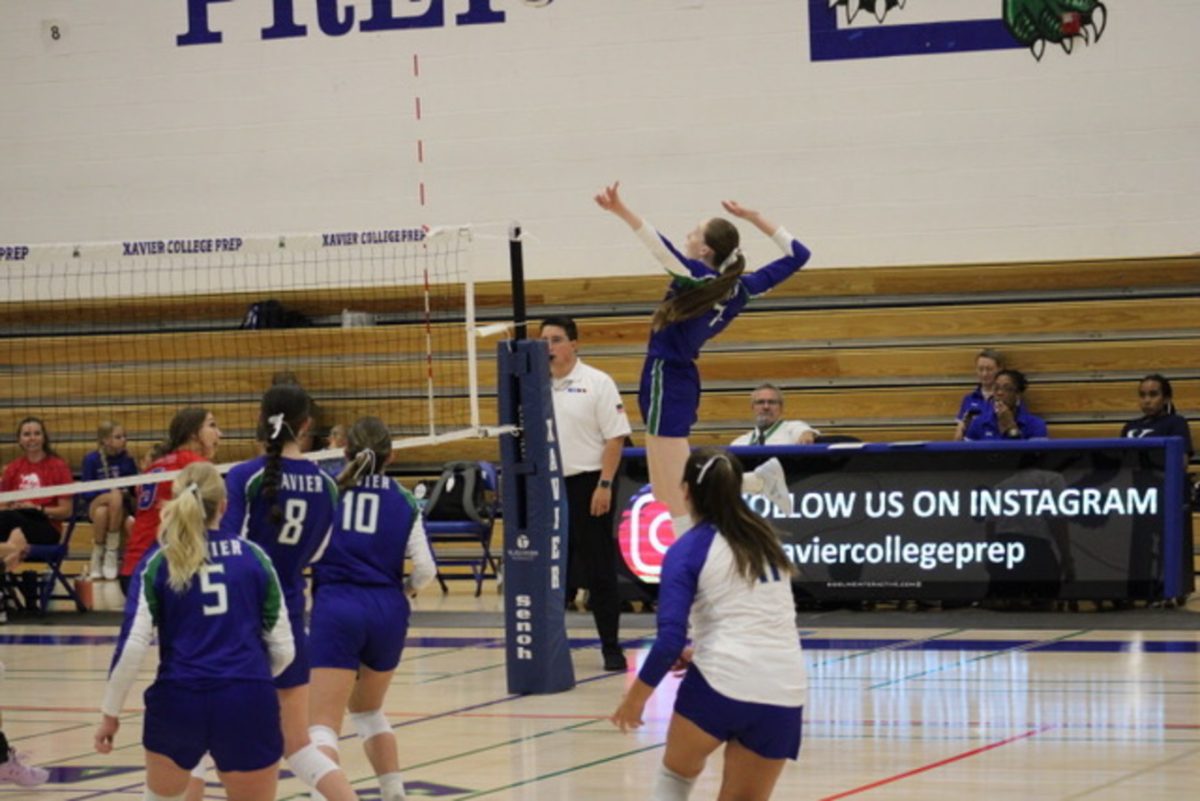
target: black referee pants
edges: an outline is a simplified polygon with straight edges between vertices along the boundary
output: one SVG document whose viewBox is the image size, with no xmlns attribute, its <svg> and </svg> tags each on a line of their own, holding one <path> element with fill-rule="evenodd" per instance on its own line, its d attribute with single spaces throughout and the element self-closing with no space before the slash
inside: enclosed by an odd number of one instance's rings
<svg viewBox="0 0 1200 801">
<path fill-rule="evenodd" d="M 600 478 L 600 471 L 571 475 L 565 479 L 568 504 L 568 575 L 565 587 L 585 586 L 590 590 L 589 601 L 603 650 L 614 651 L 620 648 L 618 639 L 620 610 L 617 579 L 616 546 L 612 531 L 613 509 L 598 517 L 591 514 L 591 499 Z M 579 570 L 582 575 L 572 576 L 571 571 Z"/>
</svg>

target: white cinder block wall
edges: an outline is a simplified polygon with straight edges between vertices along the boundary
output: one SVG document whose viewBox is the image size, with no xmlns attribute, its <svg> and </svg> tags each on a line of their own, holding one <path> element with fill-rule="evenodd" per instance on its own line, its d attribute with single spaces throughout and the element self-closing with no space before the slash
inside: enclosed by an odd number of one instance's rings
<svg viewBox="0 0 1200 801">
<path fill-rule="evenodd" d="M 526 224 L 530 277 L 636 273 L 655 269 L 620 223 L 596 210 L 590 196 L 607 181 L 622 178 L 628 201 L 670 235 L 680 236 L 727 196 L 766 209 L 812 246 L 819 267 L 1163 255 L 1196 251 L 1200 226 L 1200 4 L 1187 0 L 1108 0 L 1108 27 L 1102 40 L 1069 56 L 1052 46 L 1040 63 L 1024 50 L 822 62 L 810 61 L 807 0 L 559 0 L 542 9 L 500 0 L 293 0 L 295 22 L 307 26 L 306 36 L 264 41 L 260 31 L 272 25 L 274 0 L 191 0 L 223 42 L 180 47 L 175 40 L 188 30 L 189 0 L 0 0 L 0 245 L 361 229 L 459 222 Z M 441 26 L 364 33 L 357 25 L 382 8 L 396 17 L 445 18 Z M 508 269 L 502 240 L 483 239 L 478 264 L 484 277 L 503 277 Z M 952 13 L 957 0 L 910 0 L 886 22 L 903 22 L 902 13 Z M 318 6 L 357 23 L 342 37 L 321 33 Z M 462 25 L 457 17 L 497 13 L 504 22 Z M 750 254 L 768 258 L 772 248 L 755 239 Z"/>
</svg>

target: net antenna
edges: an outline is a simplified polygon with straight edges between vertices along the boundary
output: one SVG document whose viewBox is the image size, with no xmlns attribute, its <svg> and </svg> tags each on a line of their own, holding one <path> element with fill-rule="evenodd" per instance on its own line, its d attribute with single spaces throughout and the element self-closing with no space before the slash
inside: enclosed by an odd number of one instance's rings
<svg viewBox="0 0 1200 801">
<path fill-rule="evenodd" d="M 56 451 L 77 472 L 84 454 L 95 449 L 97 425 L 110 420 L 123 427 L 135 459 L 164 438 L 172 417 L 182 407 L 199 406 L 212 411 L 223 434 L 217 458 L 226 467 L 258 454 L 255 434 L 260 396 L 273 382 L 297 382 L 316 402 L 314 433 L 319 441 L 335 423 L 348 424 L 365 414 L 381 418 L 394 433 L 396 449 L 492 434 L 481 425 L 471 228 L 470 226 L 379 228 L 249 237 L 156 238 L 72 245 L 1 244 L 0 307 L 0 459 L 6 463 L 16 456 L 16 424 L 29 415 L 42 419 Z M 73 488 L 81 490 L 140 484 L 135 476 Z M 34 487 L 0 495 L 0 502 L 37 497 Z M 334 458 L 341 452 L 329 449 L 308 453 L 314 459 Z"/>
</svg>

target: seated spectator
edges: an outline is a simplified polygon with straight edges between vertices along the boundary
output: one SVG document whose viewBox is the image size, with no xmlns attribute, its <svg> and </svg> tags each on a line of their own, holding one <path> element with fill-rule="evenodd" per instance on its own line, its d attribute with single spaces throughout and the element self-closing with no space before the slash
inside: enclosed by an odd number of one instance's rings
<svg viewBox="0 0 1200 801">
<path fill-rule="evenodd" d="M 128 487 L 86 493 L 84 497 L 88 504 L 88 516 L 93 525 L 93 546 L 88 577 L 93 580 L 116 580 L 118 572 L 121 536 L 130 532 L 135 508 L 135 487 Z M 82 481 L 92 481 L 136 475 L 139 471 L 137 465 L 126 449 L 126 435 L 123 427 L 114 422 L 107 421 L 100 424 L 97 431 L 98 448 L 84 457 L 81 474 Z"/>
<path fill-rule="evenodd" d="M 996 350 L 984 347 L 976 356 L 975 369 L 979 382 L 976 388 L 963 397 L 956 418 L 955 440 L 962 440 L 973 419 L 982 413 L 987 403 L 993 397 L 995 380 L 1000 370 L 1004 369 L 1004 362 L 1000 353 Z"/>
<path fill-rule="evenodd" d="M 1160 374 L 1149 374 L 1140 381 L 1138 391 L 1139 403 L 1143 416 L 1124 425 L 1121 433 L 1121 437 L 1136 438 L 1178 436 L 1183 439 L 1186 459 L 1190 459 L 1193 454 L 1193 449 L 1188 421 L 1176 412 L 1173 402 L 1173 393 L 1170 381 Z"/>
<path fill-rule="evenodd" d="M 755 427 L 747 433 L 735 439 L 731 444 L 735 446 L 774 445 L 803 445 L 812 444 L 820 432 L 803 421 L 782 419 L 784 402 L 781 391 L 772 383 L 762 383 L 751 394 L 751 409 L 755 417 Z"/>
<path fill-rule="evenodd" d="M 966 429 L 965 440 L 1014 439 L 1025 439 L 1044 438 L 1048 436 L 1046 424 L 1042 419 L 1030 413 L 1024 406 L 1022 399 L 1028 383 L 1021 371 L 1006 369 L 998 372 L 995 379 L 992 397 Z"/>
<path fill-rule="evenodd" d="M 62 521 L 69 519 L 72 513 L 72 498 L 68 495 L 48 496 L 5 504 L 0 514 L 0 542 L 8 545 L 3 556 L 3 565 L 11 571 L 20 564 L 30 545 L 41 544 L 56 544 L 61 540 Z M 67 484 L 72 483 L 73 477 L 67 463 L 55 453 L 51 446 L 49 436 L 42 421 L 35 417 L 26 417 L 18 425 L 17 436 L 22 455 L 7 465 L 0 479 L 0 492 L 8 492 Z"/>
<path fill-rule="evenodd" d="M 147 466 L 144 472 L 149 474 L 181 470 L 189 464 L 199 461 L 212 461 L 219 447 L 221 432 L 212 413 L 201 407 L 187 407 L 177 412 L 172 419 L 167 436 L 158 451 L 161 455 Z M 154 545 L 160 525 L 162 507 L 172 499 L 172 481 L 141 484 L 135 518 L 118 573 L 122 591 L 127 593 L 136 567 L 144 554 Z"/>
</svg>

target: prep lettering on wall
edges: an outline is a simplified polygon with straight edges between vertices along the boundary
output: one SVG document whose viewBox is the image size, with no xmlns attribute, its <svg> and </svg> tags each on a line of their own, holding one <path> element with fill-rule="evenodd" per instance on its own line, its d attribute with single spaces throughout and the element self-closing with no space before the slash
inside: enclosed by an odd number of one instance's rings
<svg viewBox="0 0 1200 801">
<path fill-rule="evenodd" d="M 253 2 L 269 8 L 271 24 L 261 29 L 261 40 L 297 38 L 308 36 L 310 26 L 297 20 L 297 11 L 315 7 L 317 28 L 326 36 L 342 36 L 356 29 L 367 32 L 446 27 L 445 0 L 428 0 L 424 3 L 415 3 L 408 0 L 371 0 L 369 16 L 356 22 L 355 7 L 340 0 L 186 0 L 188 30 L 175 38 L 178 46 L 222 43 L 222 32 L 215 21 L 212 6 L 233 2 Z M 454 15 L 454 24 L 459 26 L 504 23 L 505 13 L 492 7 L 493 0 L 452 0 L 459 5 L 466 3 L 466 10 Z"/>
</svg>

